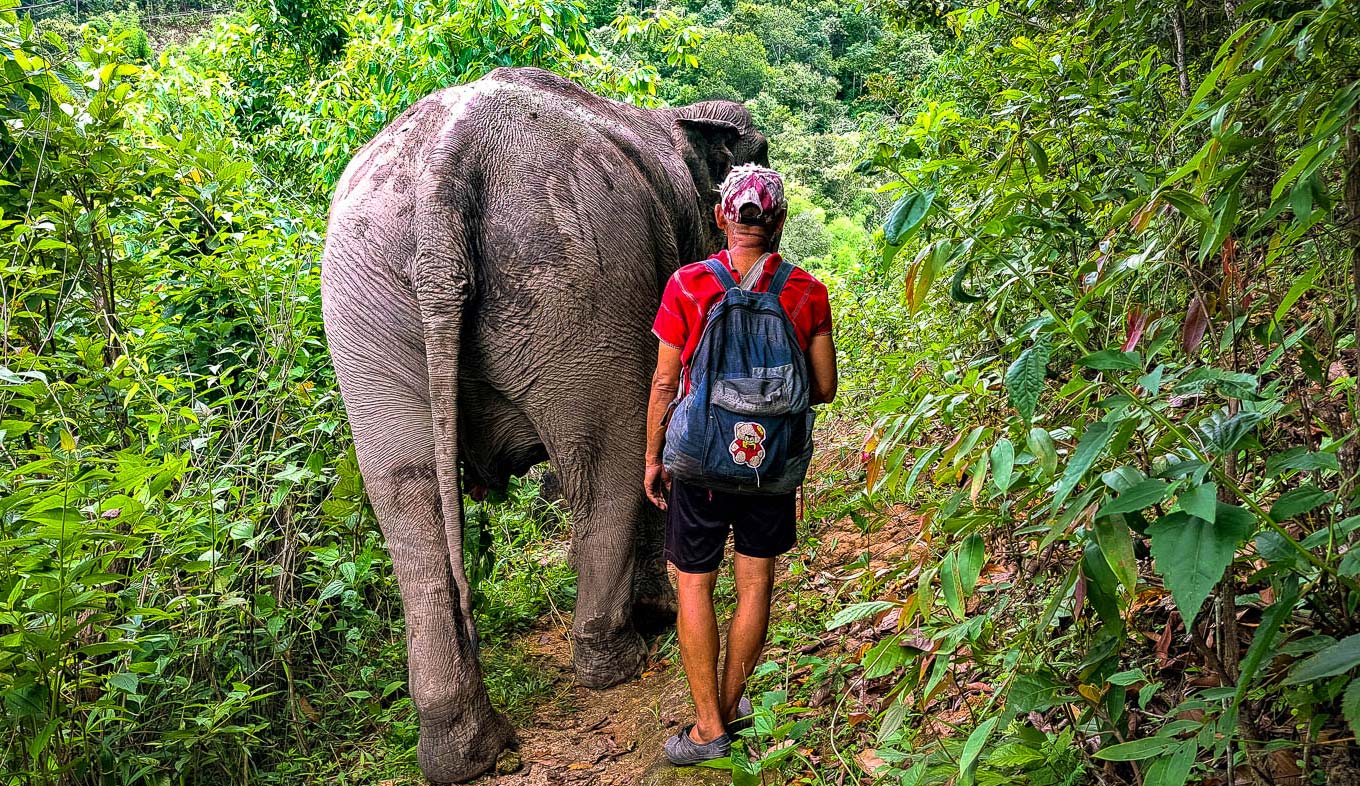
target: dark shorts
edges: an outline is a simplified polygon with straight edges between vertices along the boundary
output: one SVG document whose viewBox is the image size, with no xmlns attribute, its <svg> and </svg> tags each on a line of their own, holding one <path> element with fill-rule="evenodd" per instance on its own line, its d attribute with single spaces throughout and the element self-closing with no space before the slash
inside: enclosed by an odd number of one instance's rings
<svg viewBox="0 0 1360 786">
<path fill-rule="evenodd" d="M 707 573 L 717 570 L 721 563 L 729 529 L 733 532 L 735 552 L 745 556 L 759 558 L 773 558 L 791 550 L 796 543 L 796 492 L 781 494 L 741 494 L 711 490 L 673 479 L 668 502 L 665 554 L 668 560 L 684 573 Z"/>
</svg>

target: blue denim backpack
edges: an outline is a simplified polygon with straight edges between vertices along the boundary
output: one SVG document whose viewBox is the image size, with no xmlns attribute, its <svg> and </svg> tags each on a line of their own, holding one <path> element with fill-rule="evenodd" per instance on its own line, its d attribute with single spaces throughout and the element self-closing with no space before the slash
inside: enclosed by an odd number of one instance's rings
<svg viewBox="0 0 1360 786">
<path fill-rule="evenodd" d="M 724 264 L 712 258 L 705 263 L 725 288 L 725 295 L 709 310 L 703 332 L 688 367 L 689 390 L 675 405 L 667 429 L 663 462 L 673 476 L 709 489 L 749 493 L 781 493 L 795 490 L 804 479 L 811 457 L 814 414 L 810 404 L 807 362 L 797 340 L 792 323 L 780 302 L 780 293 L 795 267 L 783 260 L 766 292 L 742 290 Z"/>
</svg>

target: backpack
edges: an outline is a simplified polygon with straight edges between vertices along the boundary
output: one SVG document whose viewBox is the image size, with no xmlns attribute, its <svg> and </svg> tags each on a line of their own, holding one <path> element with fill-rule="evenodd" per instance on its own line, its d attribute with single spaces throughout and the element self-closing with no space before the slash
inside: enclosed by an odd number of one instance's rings
<svg viewBox="0 0 1360 786">
<path fill-rule="evenodd" d="M 780 302 L 780 294 L 795 266 L 783 260 L 766 292 L 743 290 L 722 262 L 711 258 L 704 263 L 724 287 L 725 294 L 708 312 L 703 332 L 688 367 L 689 389 L 674 405 L 667 429 L 662 463 L 673 476 L 710 489 L 735 492 L 776 494 L 793 491 L 803 482 L 811 458 L 814 414 L 812 409 L 806 357 L 800 347 L 792 323 Z"/>
</svg>

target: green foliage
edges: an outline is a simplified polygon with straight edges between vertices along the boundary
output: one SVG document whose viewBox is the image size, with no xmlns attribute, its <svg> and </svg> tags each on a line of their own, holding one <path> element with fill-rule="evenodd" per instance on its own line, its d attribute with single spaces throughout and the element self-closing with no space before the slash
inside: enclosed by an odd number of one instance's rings
<svg viewBox="0 0 1360 786">
<path fill-rule="evenodd" d="M 1360 599 L 1355 435 L 1357 170 L 1354 4 L 912 4 L 859 8 L 825 0 L 689 3 L 616 18 L 618 3 L 551 0 L 428 2 L 251 1 L 183 47 L 153 55 L 134 11 L 32 23 L 0 13 L 0 229 L 4 356 L 0 376 L 0 688 L 4 772 L 20 782 L 212 783 L 372 781 L 411 770 L 416 719 L 405 691 L 401 620 L 391 567 L 366 505 L 320 333 L 317 263 L 329 190 L 353 152 L 418 98 L 508 64 L 539 64 L 613 98 L 647 104 L 719 97 L 747 99 L 792 187 L 784 251 L 825 278 L 833 296 L 844 381 L 839 415 L 870 420 L 860 493 L 838 492 L 836 510 L 868 532 L 880 512 L 910 502 L 921 527 L 910 560 L 865 568 L 851 592 L 780 634 L 800 650 L 828 619 L 833 636 L 869 636 L 853 653 L 797 656 L 762 667 L 756 725 L 724 763 L 740 783 L 839 769 L 899 783 L 1072 784 L 1090 779 L 1181 785 L 1206 770 L 1259 765 L 1269 748 L 1340 735 L 1360 724 L 1353 632 Z M 575 593 L 561 546 L 566 522 L 524 482 L 501 505 L 469 507 L 469 538 L 492 697 L 519 722 L 551 691 L 551 678 L 514 638 Z M 877 701 L 851 723 L 822 728 L 800 679 Z M 875 756 L 835 763 L 810 747 L 837 733 Z M 945 729 L 943 698 L 970 690 Z"/>
<path fill-rule="evenodd" d="M 1048 705 L 1070 708 L 1056 726 L 1099 737 L 1105 761 L 1145 761 L 1144 770 L 1105 770 L 1149 783 L 1185 783 L 1199 762 L 1258 761 L 1260 717 L 1294 727 L 1299 740 L 1352 713 L 1345 675 L 1354 665 L 1342 639 L 1289 672 L 1299 690 L 1280 689 L 1277 639 L 1347 631 L 1359 602 L 1347 523 L 1357 503 L 1354 435 L 1356 282 L 1352 269 L 1360 180 L 1341 156 L 1352 145 L 1360 83 L 1343 63 L 1360 49 L 1348 2 L 1285 9 L 1256 5 L 1232 11 L 1138 4 L 1092 7 L 969 5 L 943 12 L 956 41 L 948 45 L 925 12 L 900 9 L 903 39 L 914 35 L 946 54 L 935 61 L 902 55 L 904 70 L 927 63 L 918 83 L 905 85 L 888 66 L 868 83 L 873 97 L 899 108 L 904 120 L 864 154 L 862 171 L 876 174 L 897 201 L 883 216 L 882 259 L 905 277 L 865 283 L 896 286 L 918 323 L 887 346 L 903 358 L 879 378 L 878 419 L 866 444 L 867 490 L 886 504 L 931 494 L 922 519 L 934 546 L 909 593 L 897 602 L 900 624 L 936 641 L 956 673 L 971 669 L 1017 689 L 1014 674 L 1061 662 Z M 1007 764 L 1033 756 L 992 734 L 1028 723 L 998 702 L 975 714 L 957 738 L 911 748 L 899 699 L 879 719 L 898 742 L 905 782 L 928 782 L 942 752 L 977 767 L 982 783 L 994 749 Z M 1148 680 L 1133 698 L 1116 676 L 1152 655 L 1141 634 L 1150 628 L 1192 643 L 1234 702 L 1191 688 L 1179 706 Z M 980 536 L 1014 547 L 1005 571 L 1038 563 L 1032 581 L 999 587 L 992 607 L 965 616 L 955 546 Z M 901 666 L 893 696 L 912 695 L 926 718 L 937 682 L 910 657 Z M 1158 33 L 1170 15 L 1191 15 L 1199 33 L 1178 50 Z M 1239 647 L 1238 615 L 1265 614 L 1250 647 Z M 1189 708 L 1205 713 L 1192 727 L 1176 719 Z M 1148 604 L 1164 592 L 1177 615 Z M 1004 645 L 986 633 L 992 625 L 1007 631 Z"/>
<path fill-rule="evenodd" d="M 209 30 L 208 38 L 147 65 L 147 38 L 129 16 L 94 21 L 75 31 L 70 45 L 10 11 L 0 12 L 0 58 L 8 77 L 0 86 L 0 286 L 5 296 L 0 373 L 0 587 L 0 770 L 17 783 L 316 783 L 351 777 L 370 780 L 413 767 L 416 720 L 406 689 L 404 637 L 396 581 L 363 491 L 322 336 L 318 274 L 325 201 L 294 193 L 269 174 L 309 186 L 323 179 L 266 156 L 280 150 L 313 166 L 345 152 L 307 147 L 316 137 L 265 138 L 271 123 L 301 109 L 290 102 L 322 82 L 310 73 L 328 56 L 366 66 L 379 62 L 379 40 L 328 45 L 325 30 L 372 21 L 301 6 L 254 8 Z M 478 619 L 488 650 L 488 682 L 495 701 L 521 721 L 556 679 L 510 645 L 508 638 L 554 607 L 570 606 L 575 584 L 560 545 L 561 514 L 537 501 L 536 486 L 524 483 L 483 521 Z M 514 17 L 482 40 L 504 62 L 571 51 L 574 64 L 597 57 L 580 31 L 575 41 L 546 40 L 540 13 L 537 37 L 520 35 L 530 22 Z M 392 106 L 417 96 L 396 90 L 374 86 Z M 653 19 L 638 28 L 658 35 L 667 23 Z M 451 22 L 472 29 L 471 7 Z M 376 123 L 372 106 L 345 105 Z"/>
</svg>

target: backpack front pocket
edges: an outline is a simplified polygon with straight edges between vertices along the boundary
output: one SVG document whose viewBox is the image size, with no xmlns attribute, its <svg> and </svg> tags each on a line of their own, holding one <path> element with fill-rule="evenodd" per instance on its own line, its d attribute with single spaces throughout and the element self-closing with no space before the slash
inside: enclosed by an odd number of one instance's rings
<svg viewBox="0 0 1360 786">
<path fill-rule="evenodd" d="M 762 416 L 784 415 L 799 408 L 795 401 L 794 370 L 792 364 L 777 367 L 752 369 L 754 376 L 718 379 L 714 380 L 711 395 L 711 403 L 737 415 Z"/>
</svg>

